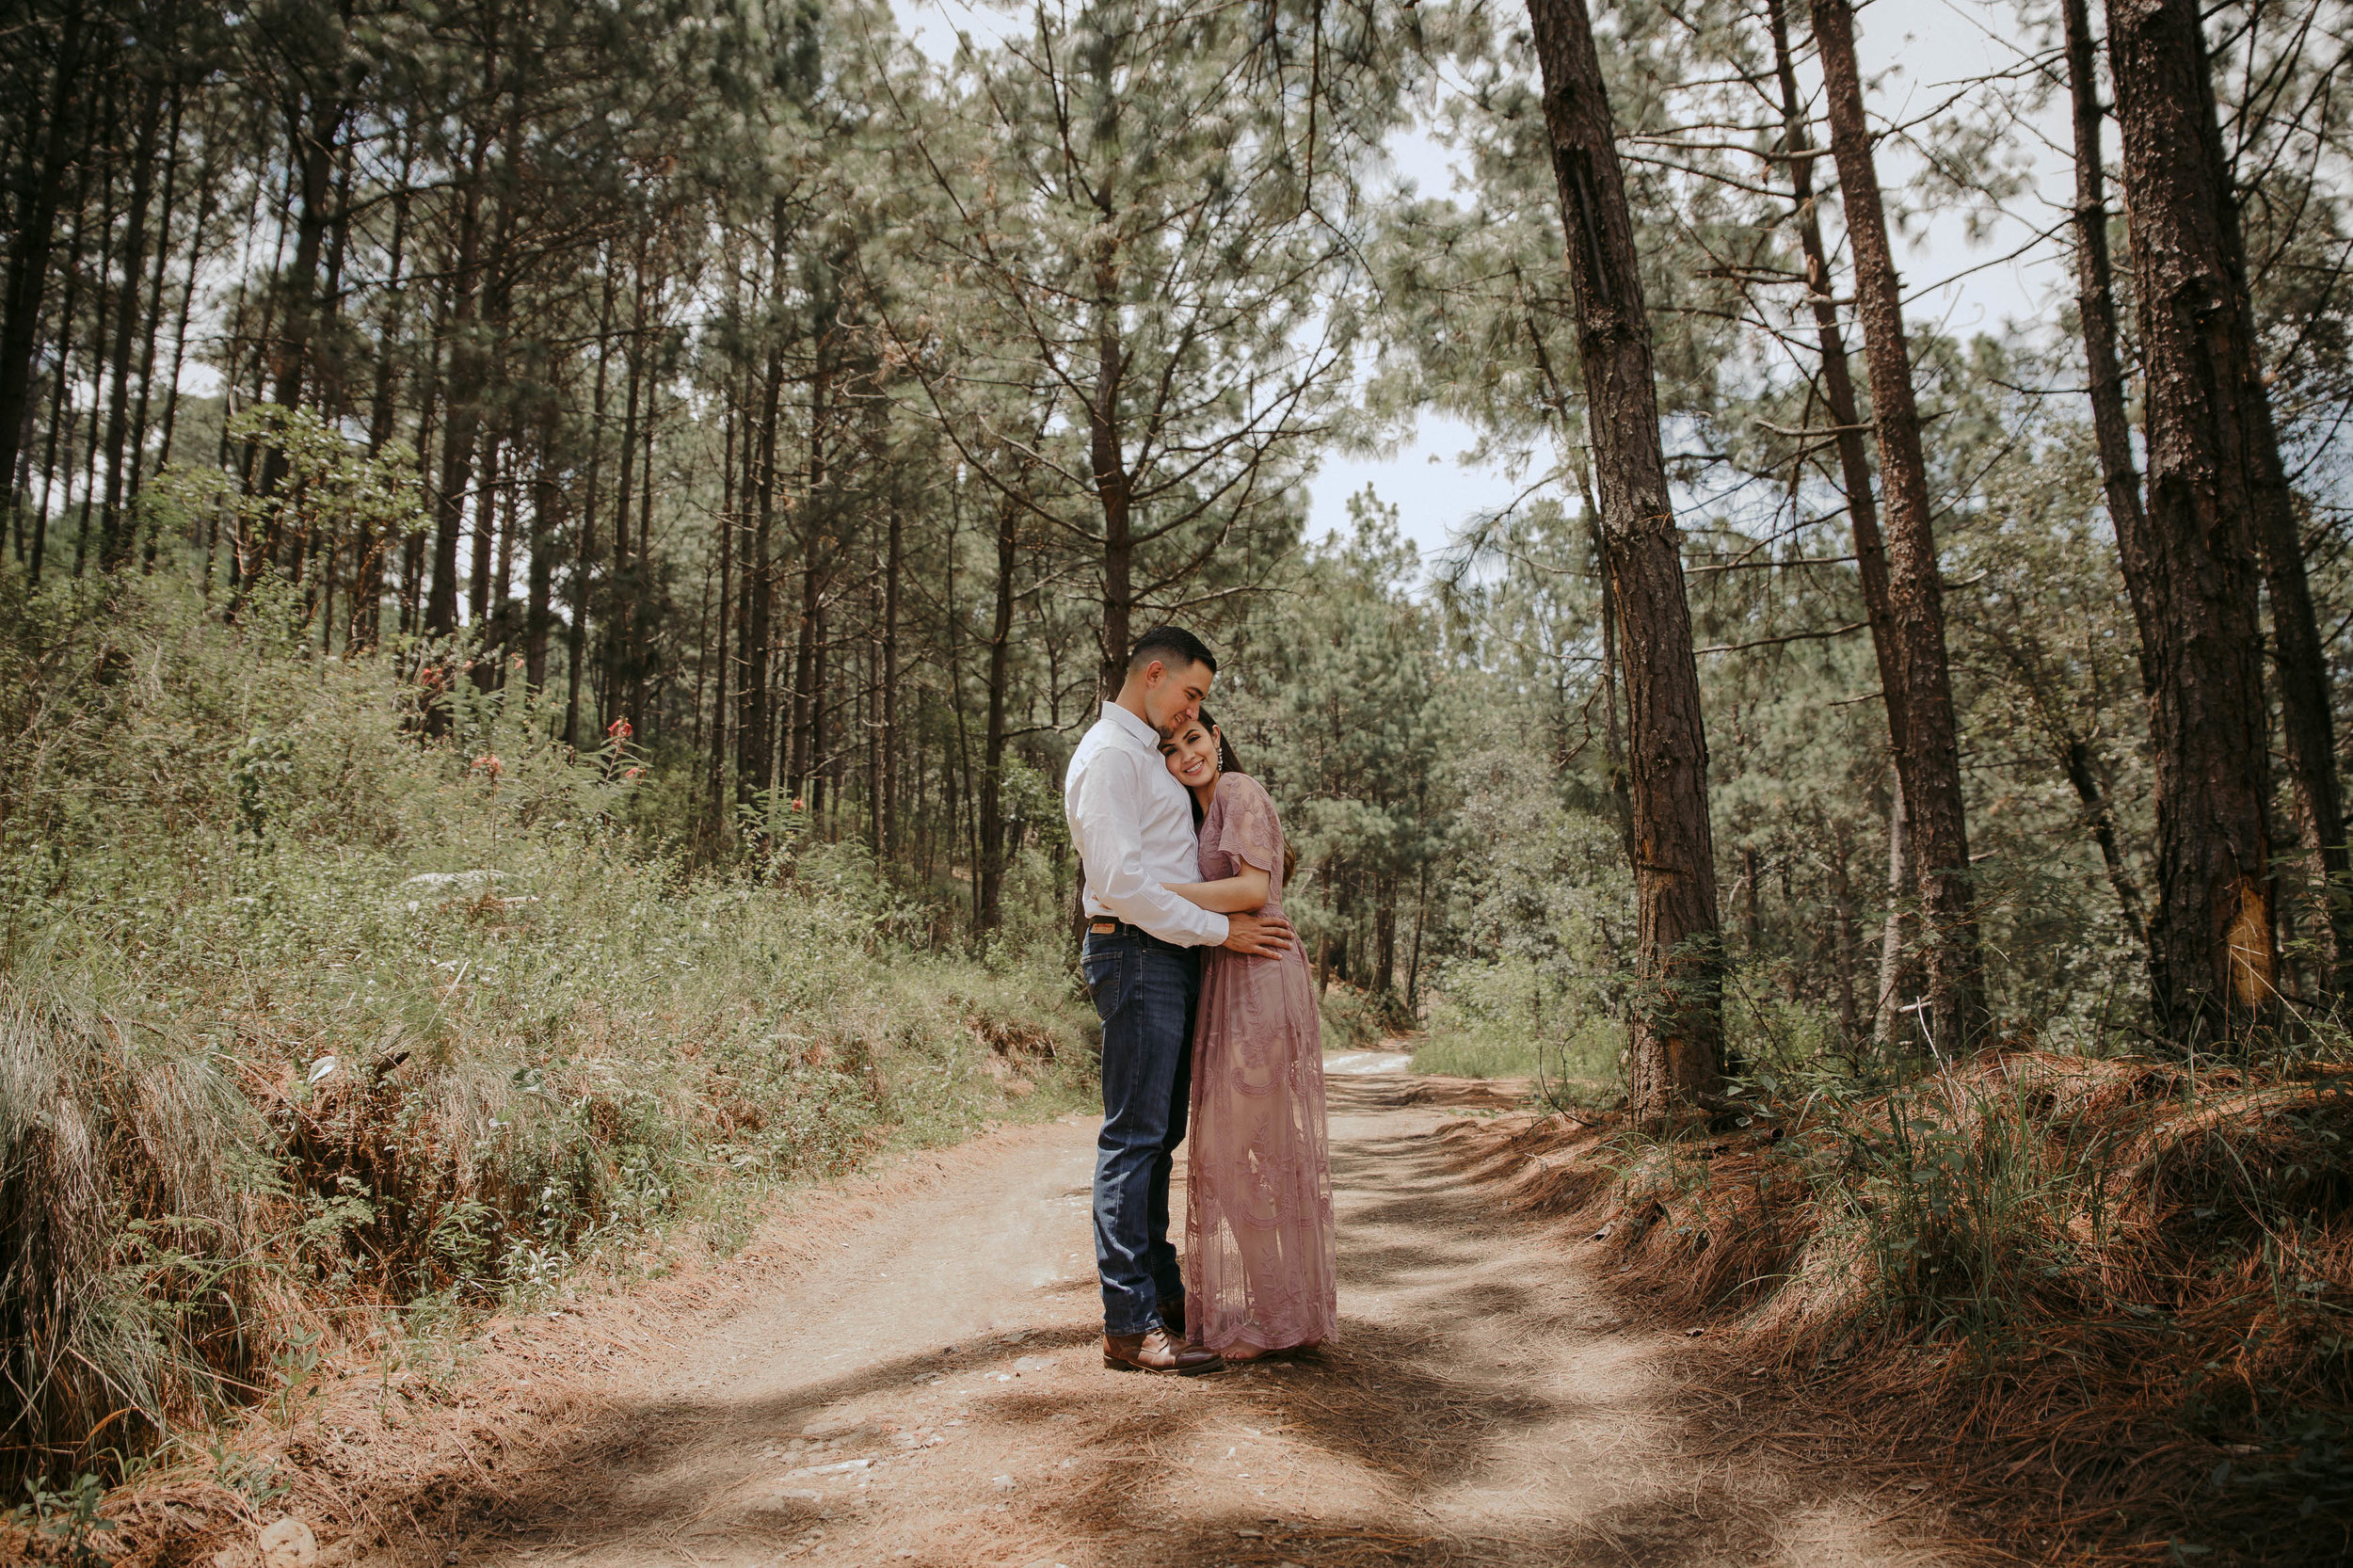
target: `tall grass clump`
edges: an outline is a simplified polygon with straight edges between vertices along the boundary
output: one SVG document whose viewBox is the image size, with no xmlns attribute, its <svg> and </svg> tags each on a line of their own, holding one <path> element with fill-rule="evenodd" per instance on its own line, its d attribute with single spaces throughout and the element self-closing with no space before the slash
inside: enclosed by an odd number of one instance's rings
<svg viewBox="0 0 2353 1568">
<path fill-rule="evenodd" d="M 1744 1087 L 1753 1113 L 1693 1119 L 1673 1137 L 1556 1122 L 1508 1133 L 1481 1156 L 1518 1175 L 1522 1200 L 1589 1224 L 1621 1278 L 1689 1313 L 1727 1320 L 1742 1368 L 1774 1367 L 1907 1450 L 1951 1459 L 1957 1494 L 2073 1548 L 2222 1553 L 2240 1560 L 2319 1560 L 2353 1547 L 2353 1050 L 2325 1026 L 2300 1049 L 2265 1059 L 2100 1057 L 2009 1048 L 1887 1079 L 1779 1063 Z"/>
<path fill-rule="evenodd" d="M 766 1185 L 848 1167 L 887 1141 L 949 1139 L 1021 1099 L 1058 1104 L 1091 1072 L 1086 1020 L 1067 978 L 1015 954 L 979 963 L 915 952 L 888 935 L 903 914 L 851 847 L 800 843 L 787 821 L 756 860 L 697 867 L 649 828 L 641 794 L 661 774 L 616 744 L 584 759 L 556 744 L 519 679 L 503 697 L 460 680 L 428 739 L 424 684 L 390 658 L 328 658 L 306 647 L 300 603 L 269 591 L 248 597 L 233 627 L 170 587 L 65 588 L 0 605 L 0 722 L 18 739 L 0 803 L 0 1469 L 6 1481 L 120 1466 L 232 1404 L 284 1394 L 342 1341 L 553 1289 L 584 1262 L 662 1269 L 665 1240 L 740 1240 Z"/>
</svg>

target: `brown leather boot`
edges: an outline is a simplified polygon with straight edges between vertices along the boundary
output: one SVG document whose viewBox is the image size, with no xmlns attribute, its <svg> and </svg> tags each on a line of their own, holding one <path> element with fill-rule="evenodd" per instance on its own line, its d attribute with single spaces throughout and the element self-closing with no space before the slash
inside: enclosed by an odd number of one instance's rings
<svg viewBox="0 0 2353 1568">
<path fill-rule="evenodd" d="M 1157 1327 L 1138 1336 L 1105 1336 L 1103 1343 L 1104 1365 L 1111 1369 L 1196 1375 L 1223 1369 L 1224 1360 L 1214 1352 L 1200 1347 L 1178 1344 L 1162 1329 Z"/>
<path fill-rule="evenodd" d="M 1184 1297 L 1173 1299 L 1160 1298 L 1156 1301 L 1158 1315 L 1171 1337 L 1179 1341 L 1184 1340 L 1186 1329 Z"/>
</svg>

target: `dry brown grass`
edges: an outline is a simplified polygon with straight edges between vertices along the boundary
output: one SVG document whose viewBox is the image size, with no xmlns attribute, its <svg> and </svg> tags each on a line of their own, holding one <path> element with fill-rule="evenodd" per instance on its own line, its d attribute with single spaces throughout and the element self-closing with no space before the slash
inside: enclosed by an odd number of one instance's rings
<svg viewBox="0 0 2353 1568">
<path fill-rule="evenodd" d="M 2167 1064 L 1999 1051 L 1899 1092 L 1812 1100 L 1731 1131 L 1695 1127 L 1670 1140 L 1641 1139 L 1622 1126 L 1521 1117 L 1449 1129 L 1465 1171 L 1508 1185 L 1513 1202 L 1591 1233 L 1603 1277 L 1689 1321 L 1724 1326 L 1698 1360 L 1706 1388 L 1753 1396 L 1769 1371 L 1789 1401 L 1772 1421 L 1835 1433 L 1822 1456 L 1858 1449 L 1912 1456 L 2023 1560 L 2341 1561 L 2353 1546 L 2353 1082 L 2336 1073 L 2279 1077 Z"/>
</svg>

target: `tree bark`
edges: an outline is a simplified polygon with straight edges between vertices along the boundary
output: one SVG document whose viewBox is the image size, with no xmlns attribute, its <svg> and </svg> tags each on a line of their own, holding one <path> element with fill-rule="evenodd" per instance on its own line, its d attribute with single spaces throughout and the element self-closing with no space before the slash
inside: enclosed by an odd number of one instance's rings
<svg viewBox="0 0 2353 1568">
<path fill-rule="evenodd" d="M 2144 648 L 2155 781 L 2157 887 L 2150 921 L 2152 996 L 2158 1027 L 2185 1047 L 2242 1038 L 2277 1011 L 2255 518 L 2245 448 L 2249 424 L 2237 364 L 2240 314 L 2228 249 L 2219 136 L 2196 0 L 2107 0 L 2109 48 L 2123 155 L 2123 184 L 2137 278 L 2149 472 L 2142 526 L 2119 526 L 2120 557 Z"/>
<path fill-rule="evenodd" d="M 2281 457 L 2266 394 L 2253 359 L 2251 316 L 2243 334 L 2249 346 L 2244 376 L 2256 533 L 2270 611 L 2273 662 L 2279 680 L 2282 750 L 2293 792 L 2298 832 L 2325 921 L 2327 961 L 2322 968 L 2328 992 L 2342 996 L 2353 990 L 2353 859 L 2349 859 L 2336 754 L 2329 674 L 2310 588 L 2296 504 Z"/>
<path fill-rule="evenodd" d="M 68 253 L 65 283 L 58 317 L 58 357 L 52 381 L 49 417 L 42 464 L 43 480 L 28 553 L 28 581 L 36 586 L 40 583 L 46 553 L 48 529 L 61 436 L 67 426 L 70 405 L 67 394 L 72 382 L 68 373 L 72 362 L 87 221 L 88 188 L 90 172 L 86 164 L 76 183 L 73 232 Z"/>
<path fill-rule="evenodd" d="M 479 423 L 484 358 L 475 330 L 479 292 L 479 230 L 484 146 L 478 137 L 459 198 L 448 327 L 449 355 L 440 480 L 436 496 L 432 576 L 424 622 L 426 632 L 447 637 L 458 625 L 458 551 L 472 478 Z"/>
<path fill-rule="evenodd" d="M 784 265 L 787 232 L 787 207 L 780 198 L 773 211 L 769 262 L 769 305 L 759 425 L 752 438 L 758 441 L 756 497 L 751 532 L 742 564 L 740 627 L 737 791 L 739 801 L 748 802 L 756 792 L 772 790 L 776 783 L 770 664 L 776 594 L 771 558 L 776 504 L 783 372 L 782 310 L 787 287 Z"/>
<path fill-rule="evenodd" d="M 1132 637 L 1133 597 L 1132 479 L 1126 467 L 1118 408 L 1126 365 L 1119 326 L 1116 275 L 1108 262 L 1097 270 L 1096 384 L 1088 406 L 1091 474 L 1104 518 L 1101 696 L 1105 701 L 1114 698 L 1123 683 Z"/>
<path fill-rule="evenodd" d="M 25 127 L 26 162 L 30 177 L 9 244 L 5 296 L 0 297 L 0 472 L 12 488 L 31 384 L 31 371 L 58 210 L 68 171 L 81 149 L 79 91 L 87 83 L 84 49 L 88 35 L 85 7 L 75 3 L 62 19 L 49 102 L 40 120 Z"/>
<path fill-rule="evenodd" d="M 647 374 L 644 337 L 646 312 L 646 244 L 642 232 L 633 266 L 632 312 L 625 351 L 624 415 L 612 517 L 612 568 L 605 614 L 603 724 L 609 735 L 616 723 L 634 723 L 636 715 L 630 711 L 628 679 L 638 584 L 631 565 L 630 523 L 638 449 L 640 401 Z"/>
<path fill-rule="evenodd" d="M 823 491 L 827 482 L 826 455 L 823 435 L 831 397 L 831 381 L 825 360 L 824 335 L 821 329 L 814 344 L 817 359 L 810 388 L 808 456 L 804 495 L 799 508 L 802 554 L 800 600 L 790 714 L 790 761 L 786 774 L 797 797 L 812 809 L 810 773 L 818 761 L 817 729 L 820 720 L 820 611 L 824 584 L 821 574 Z"/>
<path fill-rule="evenodd" d="M 879 851 L 886 859 L 897 854 L 899 842 L 899 799 L 900 786 L 898 736 L 899 636 L 901 580 L 903 565 L 902 509 L 894 493 L 888 509 L 884 588 L 880 714 L 882 766 L 880 795 Z"/>
<path fill-rule="evenodd" d="M 1905 1043 L 1906 1014 L 1914 1010 L 1914 1003 L 1905 1000 L 1914 973 L 1908 950 L 1906 906 L 1913 892 L 1913 876 L 1910 855 L 1909 819 L 1899 776 L 1892 781 L 1889 818 L 1887 908 L 1882 928 L 1881 960 L 1874 1021 L 1875 1041 L 1883 1048 L 1894 1048 Z"/>
<path fill-rule="evenodd" d="M 2236 317 L 2234 369 L 2240 382 L 2252 521 L 2270 610 L 2272 659 L 2279 680 L 2282 751 L 2294 797 L 2299 837 L 2316 888 L 2327 937 L 2324 989 L 2339 996 L 2353 990 L 2353 859 L 2349 859 L 2335 744 L 2329 669 L 2313 602 L 2295 495 L 2289 481 L 2263 376 L 2239 206 L 2218 134 L 2210 144 L 2216 187 L 2224 195 L 2218 221 Z"/>
<path fill-rule="evenodd" d="M 130 429 L 133 455 L 125 481 L 124 504 L 135 512 L 143 482 L 157 346 L 162 324 L 172 223 L 182 161 L 182 124 L 184 95 L 176 84 L 170 92 L 171 110 L 164 136 L 166 148 L 165 176 L 144 321 L 138 371 L 139 390 Z M 143 569 L 153 569 L 157 543 L 152 532 L 144 553 Z"/>
<path fill-rule="evenodd" d="M 1913 861 L 1922 899 L 1930 1047 L 1948 1055 L 1964 1048 L 1984 1028 L 1981 968 L 1942 605 L 1942 589 L 1899 287 L 1876 177 L 1848 0 L 1812 0 L 1812 11 L 1854 270 L 1887 514 L 1888 591 L 1903 692 L 1900 718 L 1890 717 L 1910 819 Z"/>
<path fill-rule="evenodd" d="M 556 472 L 555 421 L 552 413 L 543 421 L 538 445 L 529 551 L 527 598 L 523 631 L 526 682 L 535 696 L 544 689 L 552 625 L 552 579 L 563 492 Z"/>
<path fill-rule="evenodd" d="M 1568 224 L 1567 263 L 1575 297 L 1607 571 L 1618 614 L 1626 684 L 1641 994 L 1631 1023 L 1630 1104 L 1637 1118 L 1655 1121 L 1694 1096 L 1714 1094 L 1721 1079 L 1721 948 L 1706 780 L 1706 751 L 1685 585 L 1659 434 L 1650 337 L 1624 179 L 1584 0 L 1529 0 L 1553 166 Z"/>
<path fill-rule="evenodd" d="M 81 444 L 82 484 L 76 528 L 73 576 L 80 579 L 88 562 L 90 521 L 95 503 L 97 457 L 101 442 L 100 417 L 104 406 L 103 392 L 109 312 L 117 303 L 108 283 L 110 245 L 117 214 L 114 150 L 119 124 L 118 104 L 112 92 L 107 91 L 103 111 L 104 129 L 92 155 L 101 190 L 101 221 L 98 227 L 97 269 L 93 291 L 93 323 L 90 336 L 93 394 L 86 438 Z"/>
<path fill-rule="evenodd" d="M 588 434 L 588 465 L 577 541 L 570 598 L 570 624 L 567 631 L 568 686 L 563 735 L 565 744 L 577 749 L 580 745 L 579 718 L 583 684 L 585 673 L 591 585 L 596 552 L 595 529 L 600 495 L 601 446 L 615 291 L 609 254 L 602 267 L 597 353 Z"/>
<path fill-rule="evenodd" d="M 1865 433 L 1834 298 L 1827 248 L 1820 226 L 1813 176 L 1813 157 L 1790 45 L 1784 0 L 1770 0 L 1769 16 L 1797 226 L 1806 270 L 1806 285 L 1821 359 L 1823 404 L 1832 420 L 1866 616 L 1871 632 L 1892 744 L 1899 757 L 1905 744 L 1901 642 L 1892 600 L 1885 547 L 1880 528 Z"/>
<path fill-rule="evenodd" d="M 728 817 L 725 788 L 731 652 L 729 639 L 734 586 L 734 547 L 742 501 L 748 499 L 747 489 L 739 489 L 739 474 L 748 476 L 749 467 L 738 469 L 739 440 L 745 449 L 750 445 L 744 396 L 732 386 L 725 391 L 722 503 L 718 517 L 718 618 L 714 638 L 698 652 L 698 689 L 700 663 L 714 663 L 711 737 L 706 783 L 709 839 L 714 844 L 726 843 Z M 730 308 L 736 307 L 739 297 L 731 290 Z M 699 727 L 699 689 L 696 718 Z"/>
<path fill-rule="evenodd" d="M 288 111 L 289 153 L 298 179 L 299 197 L 294 262 L 280 282 L 284 296 L 283 323 L 276 339 L 272 402 L 291 410 L 299 401 L 320 293 L 318 275 L 331 216 L 331 186 L 347 107 L 339 100 L 314 99 L 307 116 L 300 110 Z M 288 472 L 284 445 L 273 443 L 264 450 L 257 494 L 273 497 Z M 275 510 L 264 527 L 263 559 L 275 563 L 280 540 Z"/>
<path fill-rule="evenodd" d="M 976 938 L 983 939 L 1001 926 L 1001 891 L 1005 852 L 1005 827 L 1001 806 L 1001 775 L 1006 744 L 1006 697 L 1015 602 L 1014 575 L 1018 541 L 1019 506 L 1010 499 L 1000 500 L 996 535 L 996 571 L 979 808 L 980 864 L 976 870 Z"/>
<path fill-rule="evenodd" d="M 2120 356 L 2102 151 L 2102 120 L 2088 0 L 2063 0 L 2063 14 L 2073 135 L 2077 298 L 2094 432 L 2105 503 L 2119 537 L 2144 537 L 2148 527 L 2134 454 Z M 2089 745 L 2070 736 L 2063 743 L 2066 772 L 2085 809 L 2126 924 L 2137 942 L 2146 945 L 2147 936 L 2137 890 L 2124 866 L 2108 806 L 2092 770 Z M 2144 691 L 2153 692 L 2154 679 L 2143 648 Z"/>
</svg>

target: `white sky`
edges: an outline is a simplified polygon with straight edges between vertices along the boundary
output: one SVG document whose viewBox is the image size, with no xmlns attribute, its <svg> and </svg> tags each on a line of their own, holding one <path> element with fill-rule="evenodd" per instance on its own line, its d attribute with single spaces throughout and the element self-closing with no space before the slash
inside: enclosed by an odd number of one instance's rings
<svg viewBox="0 0 2353 1568">
<path fill-rule="evenodd" d="M 1961 336 L 2053 322 L 2066 281 L 2065 251 L 2046 240 L 2015 260 L 2004 260 L 2062 216 L 2073 197 L 2064 100 L 2036 119 L 2046 142 L 2028 141 L 2030 186 L 1982 238 L 1969 238 L 1965 213 L 1944 210 L 1914 220 L 1897 248 L 1908 289 L 1908 318 Z M 1877 0 L 1858 13 L 1858 48 L 1874 118 L 1897 122 L 1924 114 L 1949 95 L 1945 85 L 2013 68 L 2026 40 L 2010 0 Z M 1500 469 L 1461 460 L 1476 435 L 1465 422 L 1425 414 L 1387 457 L 1328 455 L 1311 480 L 1308 535 L 1319 538 L 1347 527 L 1346 499 L 1369 485 L 1400 512 L 1400 528 L 1428 557 L 1467 519 L 1511 502 L 1520 489 Z M 924 53 L 943 62 L 952 53 L 958 29 L 983 40 L 1022 24 L 1002 12 L 952 0 L 892 0 L 901 27 Z M 1455 183 L 1446 151 L 1420 134 L 1404 134 L 1390 142 L 1398 175 L 1426 195 L 1450 192 Z M 1916 166 L 1903 149 L 1882 142 L 1879 158 L 1881 184 L 1894 194 Z"/>
</svg>

